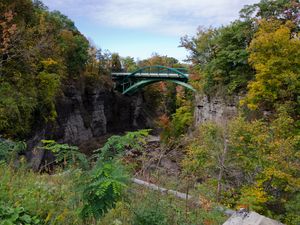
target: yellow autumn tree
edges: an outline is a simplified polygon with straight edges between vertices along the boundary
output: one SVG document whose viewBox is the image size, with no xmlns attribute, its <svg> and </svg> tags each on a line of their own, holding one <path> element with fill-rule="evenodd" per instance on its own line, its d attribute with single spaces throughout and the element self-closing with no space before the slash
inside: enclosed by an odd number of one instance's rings
<svg viewBox="0 0 300 225">
<path fill-rule="evenodd" d="M 245 105 L 250 109 L 255 110 L 259 109 L 268 110 L 274 110 L 278 104 L 288 103 L 294 107 L 294 109 L 299 109 L 300 83 L 300 40 L 299 33 L 293 33 L 292 31 L 294 24 L 289 21 L 284 24 L 276 20 L 262 20 L 259 25 L 260 25 L 248 49 L 250 54 L 249 61 L 256 71 L 256 75 L 254 80 L 248 84 L 248 92 L 245 98 L 241 103 Z"/>
</svg>

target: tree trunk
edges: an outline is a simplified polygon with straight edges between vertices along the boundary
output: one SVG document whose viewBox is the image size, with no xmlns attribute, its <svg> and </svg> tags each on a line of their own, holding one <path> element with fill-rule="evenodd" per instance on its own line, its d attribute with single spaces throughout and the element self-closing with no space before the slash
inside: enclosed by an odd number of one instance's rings
<svg viewBox="0 0 300 225">
<path fill-rule="evenodd" d="M 222 179 L 224 171 L 225 166 L 224 165 L 226 157 L 227 151 L 228 141 L 226 132 L 225 131 L 224 140 L 224 145 L 222 154 L 220 159 L 219 160 L 219 164 L 220 168 L 218 176 L 218 180 L 217 193 L 217 202 L 221 201 L 220 200 L 220 196 L 222 188 Z"/>
</svg>

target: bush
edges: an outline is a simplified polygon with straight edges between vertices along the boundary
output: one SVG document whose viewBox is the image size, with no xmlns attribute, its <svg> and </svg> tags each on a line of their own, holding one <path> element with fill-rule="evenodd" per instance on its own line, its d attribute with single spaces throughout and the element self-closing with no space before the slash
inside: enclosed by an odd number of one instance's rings
<svg viewBox="0 0 300 225">
<path fill-rule="evenodd" d="M 75 209 L 79 207 L 81 203 L 72 200 L 77 199 L 81 196 L 75 192 L 75 186 L 74 179 L 79 176 L 79 172 L 74 172 L 66 174 L 63 176 L 59 175 L 51 176 L 47 174 L 42 175 L 21 169 L 13 169 L 4 163 L 0 164 L 0 165 L 0 197 L 1 201 L 5 202 L 5 206 L 11 206 L 12 210 L 19 213 L 20 218 L 25 214 L 30 216 L 33 221 L 38 218 L 41 221 L 37 224 L 49 224 L 53 225 L 60 224 L 79 224 L 80 220 L 77 212 Z"/>
<path fill-rule="evenodd" d="M 143 129 L 145 130 L 141 130 L 132 132 L 127 132 L 124 136 L 114 135 L 110 137 L 102 148 L 96 150 L 95 152 L 97 153 L 96 157 L 107 160 L 111 159 L 116 156 L 118 155 L 122 155 L 126 149 L 130 149 L 129 148 L 138 150 L 142 150 L 142 145 L 146 143 L 145 139 L 148 135 L 150 131 L 151 130 Z"/>
<path fill-rule="evenodd" d="M 170 143 L 175 140 L 178 140 L 179 137 L 187 132 L 188 128 L 192 125 L 193 119 L 193 115 L 192 106 L 189 104 L 181 106 L 182 107 L 177 108 L 175 113 L 171 115 L 171 120 L 168 116 L 164 115 L 160 117 L 158 123 L 161 128 L 163 128 L 161 135 L 162 142 L 163 141 L 167 143 Z"/>
<path fill-rule="evenodd" d="M 132 218 L 133 214 L 131 210 L 130 209 L 130 204 L 127 202 L 123 201 L 119 201 L 116 205 L 115 208 L 112 209 L 107 212 L 104 217 L 101 218 L 101 222 L 98 224 L 105 225 L 132 225 Z"/>
<path fill-rule="evenodd" d="M 222 224 L 226 218 L 223 213 L 215 209 L 214 210 L 214 205 L 208 207 L 201 201 L 201 207 L 195 207 L 183 201 L 168 195 L 161 195 L 161 193 L 145 191 L 139 192 L 136 189 L 136 196 L 132 196 L 131 203 L 133 215 L 131 224 L 136 225 L 167 225 L 172 224 L 185 225 L 189 225 L 208 224 L 215 225 Z"/>
<path fill-rule="evenodd" d="M 139 203 L 138 207 L 134 210 L 133 225 L 168 225 L 168 219 L 165 208 L 161 202 L 153 202 L 155 201 L 150 202 L 149 200 L 145 202 L 147 203 Z"/>
<path fill-rule="evenodd" d="M 79 152 L 79 150 L 77 146 L 70 146 L 67 144 L 59 144 L 57 143 L 53 140 L 42 140 L 43 146 L 41 147 L 42 149 L 51 151 L 54 154 L 56 163 L 63 163 L 64 166 L 67 167 L 78 165 L 80 168 L 87 169 L 89 166 L 88 160 L 84 154 Z"/>
<path fill-rule="evenodd" d="M 21 224 L 32 225 L 37 224 L 41 224 L 41 220 L 36 216 L 32 216 L 27 213 L 23 207 L 11 207 L 6 204 L 2 202 L 0 202 L 0 225 L 8 225 Z"/>
<path fill-rule="evenodd" d="M 193 175 L 200 183 L 202 188 L 208 186 L 217 193 L 217 200 L 222 204 L 231 207 L 244 208 L 248 208 L 262 214 L 284 221 L 287 214 L 289 214 L 290 221 L 298 219 L 292 217 L 288 210 L 295 211 L 296 204 L 291 203 L 298 193 L 300 181 L 299 172 L 299 143 L 300 138 L 299 133 L 299 129 L 295 120 L 289 116 L 287 110 L 281 109 L 273 116 L 272 121 L 255 120 L 249 121 L 242 117 L 238 117 L 228 122 L 227 126 L 222 128 L 212 123 L 205 123 L 201 125 L 200 130 L 190 142 L 186 149 L 186 155 L 182 163 L 184 171 L 189 175 Z M 208 185 L 211 181 L 215 181 L 212 185 Z M 287 207 L 291 204 L 291 208 Z"/>
<path fill-rule="evenodd" d="M 116 161 L 112 161 L 108 162 L 98 161 L 91 172 L 87 177 L 87 181 L 83 185 L 83 199 L 84 205 L 81 211 L 81 216 L 85 221 L 92 217 L 97 219 L 103 216 L 109 209 L 114 208 L 116 204 L 122 197 L 123 191 L 127 188 L 128 176 L 123 166 Z"/>
<path fill-rule="evenodd" d="M 14 142 L 9 140 L 1 139 L 0 137 L 0 161 L 4 161 L 8 163 L 12 161 L 17 158 L 18 153 L 19 153 L 26 149 L 26 144 L 23 142 Z"/>
<path fill-rule="evenodd" d="M 286 212 L 286 214 L 285 221 L 283 221 L 287 224 L 298 224 L 296 225 L 300 224 L 300 213 L 299 215 L 300 209 L 300 193 L 297 193 L 292 200 L 287 202 L 285 206 L 287 214 Z"/>
</svg>

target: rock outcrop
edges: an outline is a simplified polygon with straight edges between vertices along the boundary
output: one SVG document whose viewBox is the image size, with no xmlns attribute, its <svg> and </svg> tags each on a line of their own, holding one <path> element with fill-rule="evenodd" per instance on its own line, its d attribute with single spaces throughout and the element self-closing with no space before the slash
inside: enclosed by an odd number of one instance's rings
<svg viewBox="0 0 300 225">
<path fill-rule="evenodd" d="M 231 216 L 223 225 L 283 225 L 283 224 L 279 222 L 266 217 L 259 214 L 255 212 L 246 212 L 248 211 L 241 209 L 243 210 L 238 211 Z"/>
<path fill-rule="evenodd" d="M 34 150 L 42 139 L 53 139 L 61 143 L 66 143 L 74 145 L 81 145 L 98 137 L 100 137 L 108 133 L 119 133 L 123 131 L 131 130 L 141 128 L 149 127 L 149 121 L 140 109 L 144 104 L 142 95 L 129 96 L 125 96 L 111 89 L 101 87 L 97 88 L 84 85 L 72 84 L 64 86 L 64 91 L 58 98 L 56 104 L 57 117 L 56 121 L 41 125 L 34 131 L 31 139 L 27 142 L 29 150 L 26 155 L 32 162 L 33 168 L 38 169 L 45 155 L 40 151 Z"/>
<path fill-rule="evenodd" d="M 218 96 L 220 95 L 213 96 L 209 96 L 201 94 L 197 94 L 195 98 L 195 107 L 194 116 L 195 124 L 196 126 L 206 121 L 214 121 L 218 123 L 223 123 L 237 114 L 237 106 L 239 99 L 239 97 L 224 98 L 224 96 Z"/>
<path fill-rule="evenodd" d="M 142 115 L 135 113 L 136 103 L 138 98 L 136 96 L 128 97 L 122 95 L 112 90 L 89 88 L 87 87 L 82 90 L 80 90 L 71 85 L 65 89 L 64 95 L 58 100 L 57 107 L 57 128 L 54 133 L 54 139 L 59 140 L 63 142 L 77 145 L 94 137 L 98 137 L 107 133 L 119 132 L 145 126 L 145 120 Z"/>
</svg>

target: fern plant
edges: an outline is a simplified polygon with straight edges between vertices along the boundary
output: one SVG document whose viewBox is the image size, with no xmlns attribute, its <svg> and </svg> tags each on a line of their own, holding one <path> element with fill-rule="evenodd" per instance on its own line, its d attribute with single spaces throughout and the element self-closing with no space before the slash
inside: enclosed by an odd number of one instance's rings
<svg viewBox="0 0 300 225">
<path fill-rule="evenodd" d="M 86 157 L 83 153 L 79 152 L 79 148 L 76 146 L 71 146 L 67 144 L 60 144 L 56 142 L 53 140 L 42 140 L 43 146 L 41 147 L 42 149 L 51 151 L 54 154 L 56 163 L 62 163 L 66 167 L 77 165 L 84 169 L 86 169 L 90 166 Z"/>
<path fill-rule="evenodd" d="M 114 135 L 109 138 L 103 147 L 94 151 L 96 153 L 96 157 L 101 159 L 104 160 L 108 160 L 113 158 L 118 155 L 122 155 L 126 149 L 135 149 L 141 151 L 143 148 L 143 146 L 146 142 L 145 138 L 149 135 L 150 130 L 148 129 L 144 129 L 142 130 L 131 132 L 127 132 L 124 136 Z"/>
<path fill-rule="evenodd" d="M 126 188 L 129 180 L 129 176 L 122 165 L 116 161 L 102 162 L 104 161 L 98 161 L 89 175 L 84 185 L 83 195 L 83 199 L 84 205 L 81 211 L 81 217 L 85 220 L 92 217 L 97 219 L 103 216 L 109 209 L 114 208 L 117 202 L 121 199 L 123 192 Z"/>
</svg>

